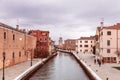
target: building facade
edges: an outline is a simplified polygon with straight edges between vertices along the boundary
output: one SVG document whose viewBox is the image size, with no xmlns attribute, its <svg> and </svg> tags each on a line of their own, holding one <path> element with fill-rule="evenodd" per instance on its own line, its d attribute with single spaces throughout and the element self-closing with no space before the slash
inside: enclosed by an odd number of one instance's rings
<svg viewBox="0 0 120 80">
<path fill-rule="evenodd" d="M 55 52 L 55 41 L 53 41 L 50 37 L 49 40 L 49 51 L 50 55 Z"/>
<path fill-rule="evenodd" d="M 28 35 L 27 34 L 26 32 L 18 29 L 19 28 L 14 28 L 5 24 L 1 23 L 0 24 L 0 70 L 3 66 L 2 67 L 3 61 L 3 52 L 5 55 L 5 67 L 12 66 L 12 65 L 20 63 L 27 60 L 31 58 L 31 54 L 33 58 L 34 55 L 34 50 L 36 46 L 35 47 L 36 43 L 36 38 L 32 36 Z"/>
<path fill-rule="evenodd" d="M 68 39 L 64 41 L 64 48 L 67 50 L 71 50 L 75 51 L 76 49 L 76 40 L 74 39 Z"/>
<path fill-rule="evenodd" d="M 103 62 L 111 63 L 120 62 L 120 56 L 119 58 L 120 52 L 120 23 L 117 24 L 112 26 L 104 27 L 106 26 L 101 27 L 100 34 L 100 57 L 105 61 Z"/>
<path fill-rule="evenodd" d="M 98 57 L 100 54 L 99 55 L 100 51 L 100 33 L 101 27 L 97 27 L 96 31 L 95 40 L 95 55 Z"/>
<path fill-rule="evenodd" d="M 48 55 L 49 51 L 49 31 L 33 30 L 29 31 L 29 34 L 36 37 L 37 38 L 36 42 L 36 46 L 37 50 L 36 57 L 37 57 L 41 58 L 45 56 L 45 58 L 47 53 Z"/>
<path fill-rule="evenodd" d="M 91 37 L 93 36 L 89 37 L 81 37 L 81 38 L 76 40 L 76 51 L 79 53 L 93 53 L 93 48 L 95 44 L 95 37 Z"/>
</svg>

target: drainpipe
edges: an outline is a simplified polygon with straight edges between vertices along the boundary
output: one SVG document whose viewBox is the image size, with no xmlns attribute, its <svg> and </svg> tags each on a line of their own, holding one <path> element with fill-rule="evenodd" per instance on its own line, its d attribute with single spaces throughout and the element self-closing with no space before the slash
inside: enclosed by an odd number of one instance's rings
<svg viewBox="0 0 120 80">
<path fill-rule="evenodd" d="M 116 34 L 116 38 L 117 42 L 116 40 L 117 47 L 116 45 L 117 48 L 116 51 L 117 49 L 117 53 L 118 51 L 118 29 L 115 30 L 117 30 Z M 118 56 L 117 57 L 117 63 L 119 63 Z"/>
</svg>

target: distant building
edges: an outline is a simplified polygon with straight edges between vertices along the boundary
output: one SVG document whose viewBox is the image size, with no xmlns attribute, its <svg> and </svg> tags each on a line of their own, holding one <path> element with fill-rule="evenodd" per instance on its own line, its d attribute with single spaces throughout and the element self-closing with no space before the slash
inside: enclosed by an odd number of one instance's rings
<svg viewBox="0 0 120 80">
<path fill-rule="evenodd" d="M 63 41 L 62 37 L 59 37 L 59 48 L 63 48 Z"/>
<path fill-rule="evenodd" d="M 31 36 L 26 33 L 25 30 L 19 30 L 19 26 L 17 24 L 17 28 L 14 28 L 3 23 L 0 23 L 0 70 L 3 66 L 2 67 L 3 62 L 2 64 L 3 57 L 3 53 L 5 53 L 5 65 L 6 67 L 11 66 L 15 64 L 17 64 L 27 60 L 34 56 L 34 50 L 36 46 L 36 37 Z"/>
<path fill-rule="evenodd" d="M 64 48 L 67 50 L 74 50 L 75 52 L 76 46 L 76 40 L 74 39 L 68 39 L 64 41 Z"/>
<path fill-rule="evenodd" d="M 109 63 L 120 62 L 120 23 L 115 24 L 117 25 L 109 26 L 102 26 L 100 30 L 100 34 L 99 41 L 100 50 L 99 57 L 105 62 Z"/>
<path fill-rule="evenodd" d="M 46 57 L 46 54 L 49 54 L 49 31 L 33 30 L 32 30 L 28 32 L 30 33 L 29 34 L 36 37 L 37 38 L 36 43 L 37 41 L 36 46 L 37 48 L 36 57 L 43 58 L 41 57 Z"/>
<path fill-rule="evenodd" d="M 49 40 L 49 51 L 50 55 L 55 52 L 55 41 L 53 41 L 50 37 Z"/>
<path fill-rule="evenodd" d="M 81 37 L 81 38 L 76 40 L 76 51 L 79 53 L 93 53 L 93 48 L 95 44 L 95 37 L 93 36 L 89 37 Z"/>
</svg>

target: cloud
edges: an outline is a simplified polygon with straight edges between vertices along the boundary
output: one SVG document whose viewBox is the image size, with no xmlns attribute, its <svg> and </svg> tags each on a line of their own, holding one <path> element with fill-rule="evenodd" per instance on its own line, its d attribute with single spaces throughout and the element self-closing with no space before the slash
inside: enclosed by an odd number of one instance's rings
<svg viewBox="0 0 120 80">
<path fill-rule="evenodd" d="M 17 20 L 19 20 L 19 23 L 21 27 L 31 29 L 39 29 L 48 30 L 50 31 L 50 35 L 57 41 L 59 36 L 63 36 L 65 38 L 63 39 L 72 38 L 78 38 L 81 36 L 85 36 L 94 35 L 96 27 L 99 26 L 99 22 L 100 22 L 102 17 L 103 19 L 104 17 L 105 25 L 112 25 L 118 22 L 119 22 L 120 15 L 120 4 L 119 6 L 120 1 L 118 0 L 28 0 L 30 1 L 22 0 L 1 0 L 0 7 L 0 12 L 1 10 L 0 17 L 0 21 L 8 24 L 9 25 L 15 26 L 17 24 Z"/>
</svg>

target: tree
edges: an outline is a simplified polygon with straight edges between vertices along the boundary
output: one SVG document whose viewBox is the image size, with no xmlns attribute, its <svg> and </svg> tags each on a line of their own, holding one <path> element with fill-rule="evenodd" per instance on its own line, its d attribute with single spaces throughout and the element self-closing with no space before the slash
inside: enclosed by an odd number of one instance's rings
<svg viewBox="0 0 120 80">
<path fill-rule="evenodd" d="M 49 52 L 47 50 L 43 49 L 41 50 L 42 58 L 45 58 L 49 56 Z"/>
</svg>

